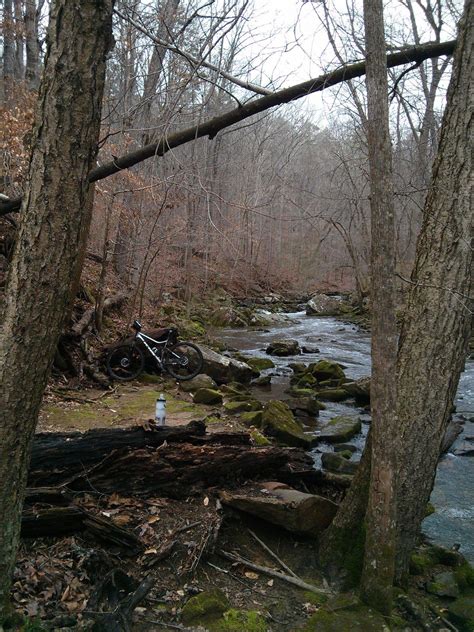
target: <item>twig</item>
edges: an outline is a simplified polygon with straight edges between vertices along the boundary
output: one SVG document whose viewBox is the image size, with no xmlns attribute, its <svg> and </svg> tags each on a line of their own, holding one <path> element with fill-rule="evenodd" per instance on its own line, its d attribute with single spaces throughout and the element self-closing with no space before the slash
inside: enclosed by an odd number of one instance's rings
<svg viewBox="0 0 474 632">
<path fill-rule="evenodd" d="M 231 561 L 239 563 L 246 566 L 251 569 L 281 580 L 294 585 L 305 590 L 307 590 L 317 594 L 332 594 L 330 590 L 318 588 L 299 579 L 282 573 L 273 569 L 255 564 L 239 556 L 224 551 L 220 551 L 220 554 Z"/>
<path fill-rule="evenodd" d="M 202 521 L 196 521 L 186 525 L 185 525 L 175 530 L 175 534 L 181 533 L 185 531 L 189 530 L 195 527 L 196 526 L 200 525 Z"/>
<path fill-rule="evenodd" d="M 292 576 L 298 579 L 300 579 L 273 551 L 252 531 L 253 530 L 248 529 L 248 530 L 251 535 L 262 547 L 273 559 L 279 563 L 281 567 L 285 570 Z"/>
</svg>

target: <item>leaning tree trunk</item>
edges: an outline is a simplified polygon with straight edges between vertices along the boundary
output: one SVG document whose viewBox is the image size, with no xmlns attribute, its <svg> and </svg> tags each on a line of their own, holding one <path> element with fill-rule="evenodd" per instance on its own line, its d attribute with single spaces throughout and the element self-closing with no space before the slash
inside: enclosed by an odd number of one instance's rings
<svg viewBox="0 0 474 632">
<path fill-rule="evenodd" d="M 33 150 L 22 210 L 22 220 L 8 277 L 0 341 L 0 378 L 3 398 L 0 408 L 0 576 L 0 609 L 6 604 L 19 537 L 20 520 L 30 449 L 42 396 L 62 326 L 70 293 L 70 286 L 77 259 L 87 199 L 90 191 L 87 176 L 95 162 L 99 132 L 106 56 L 111 43 L 112 0 L 56 0 L 52 7 L 44 72 L 39 95 L 33 141 Z"/>
<path fill-rule="evenodd" d="M 441 444 L 448 422 L 461 371 L 463 367 L 472 317 L 474 214 L 472 208 L 472 97 L 474 86 L 473 28 L 474 16 L 474 3 L 467 1 L 460 27 L 452 74 L 431 185 L 425 205 L 423 224 L 417 246 L 415 267 L 412 276 L 409 300 L 401 333 L 398 364 L 398 413 L 400 432 L 398 487 L 398 541 L 397 580 L 402 581 L 406 575 L 410 554 L 416 542 L 434 481 Z"/>
</svg>

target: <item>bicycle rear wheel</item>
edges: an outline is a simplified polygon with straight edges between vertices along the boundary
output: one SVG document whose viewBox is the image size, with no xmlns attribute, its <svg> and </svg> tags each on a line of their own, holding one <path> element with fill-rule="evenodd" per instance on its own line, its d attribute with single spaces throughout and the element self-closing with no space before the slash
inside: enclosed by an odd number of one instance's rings
<svg viewBox="0 0 474 632">
<path fill-rule="evenodd" d="M 116 380 L 123 381 L 128 381 L 134 379 L 140 375 L 143 370 L 145 362 L 143 352 L 138 346 L 132 345 L 122 345 L 111 350 L 107 357 L 107 371 L 110 377 Z"/>
<path fill-rule="evenodd" d="M 203 358 L 202 353 L 198 347 L 192 343 L 188 342 L 180 342 L 165 350 L 163 357 L 163 364 L 167 372 L 173 377 L 178 380 L 183 381 L 191 379 L 200 373 L 203 365 Z"/>
</svg>

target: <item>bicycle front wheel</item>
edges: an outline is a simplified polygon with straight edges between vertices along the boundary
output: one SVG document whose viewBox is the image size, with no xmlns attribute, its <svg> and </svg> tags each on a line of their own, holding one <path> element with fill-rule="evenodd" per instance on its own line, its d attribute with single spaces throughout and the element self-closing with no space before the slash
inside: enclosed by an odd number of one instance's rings
<svg viewBox="0 0 474 632">
<path fill-rule="evenodd" d="M 182 381 L 189 380 L 198 375 L 201 371 L 203 364 L 203 356 L 201 351 L 197 346 L 192 343 L 186 342 L 180 342 L 165 350 L 163 357 L 163 364 L 167 372 L 176 379 Z"/>
<path fill-rule="evenodd" d="M 138 346 L 132 345 L 122 345 L 111 350 L 107 357 L 107 370 L 110 377 L 116 380 L 123 381 L 128 381 L 134 379 L 140 375 L 143 370 L 145 362 L 143 352 Z"/>
</svg>

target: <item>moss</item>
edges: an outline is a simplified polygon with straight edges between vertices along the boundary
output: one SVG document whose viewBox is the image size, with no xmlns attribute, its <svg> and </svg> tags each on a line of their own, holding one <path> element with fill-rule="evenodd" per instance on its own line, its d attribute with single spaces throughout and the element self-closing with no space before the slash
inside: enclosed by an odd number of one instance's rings
<svg viewBox="0 0 474 632">
<path fill-rule="evenodd" d="M 224 407 L 228 413 L 234 414 L 244 412 L 256 411 L 262 408 L 262 404 L 255 400 L 246 400 L 244 401 L 230 401 L 225 403 Z"/>
<path fill-rule="evenodd" d="M 322 608 L 310 618 L 301 630 L 305 632 L 380 632 L 386 628 L 384 619 L 381 615 L 370 609 L 360 605 L 357 609 L 332 611 Z"/>
<path fill-rule="evenodd" d="M 466 561 L 454 571 L 454 575 L 457 583 L 461 591 L 464 591 L 470 588 L 474 588 L 474 567 Z"/>
<path fill-rule="evenodd" d="M 435 509 L 434 505 L 430 502 L 428 502 L 425 509 L 425 517 L 427 517 L 435 513 L 436 510 Z"/>
<path fill-rule="evenodd" d="M 246 426 L 254 426 L 259 427 L 261 426 L 263 414 L 262 411 L 253 411 L 249 412 L 245 412 L 241 414 L 240 419 Z"/>
<path fill-rule="evenodd" d="M 213 405 L 221 405 L 223 400 L 222 395 L 219 391 L 213 389 L 205 388 L 201 388 L 194 393 L 193 398 L 194 403 L 200 404 Z"/>
<path fill-rule="evenodd" d="M 410 559 L 409 568 L 410 573 L 414 575 L 421 575 L 423 574 L 434 565 L 433 561 L 431 557 L 427 552 L 419 552 L 413 553 Z"/>
<path fill-rule="evenodd" d="M 137 379 L 140 382 L 144 384 L 159 384 L 163 383 L 163 379 L 161 375 L 143 372 Z"/>
<path fill-rule="evenodd" d="M 340 380 L 345 378 L 344 372 L 340 365 L 335 362 L 328 360 L 321 360 L 318 362 L 310 364 L 308 368 L 311 373 L 319 380 L 328 380 L 326 379 L 335 380 Z"/>
<path fill-rule="evenodd" d="M 257 358 L 259 357 L 247 358 L 246 357 L 242 360 L 247 363 L 250 367 L 256 371 L 260 371 L 268 369 L 275 367 L 274 363 L 271 359 L 267 358 Z"/>
<path fill-rule="evenodd" d="M 348 399 L 349 395 L 344 389 L 338 388 L 327 388 L 329 389 L 318 390 L 316 394 L 321 399 L 328 401 L 332 401 L 336 402 L 341 401 Z"/>
<path fill-rule="evenodd" d="M 190 598 L 186 603 L 182 610 L 182 619 L 184 623 L 196 623 L 200 622 L 204 623 L 210 620 L 218 618 L 229 609 L 229 603 L 224 593 L 220 590 L 214 589 L 215 590 L 203 592 Z"/>
<path fill-rule="evenodd" d="M 321 605 L 325 604 L 328 600 L 327 596 L 323 594 L 317 594 L 311 591 L 305 591 L 303 595 L 304 601 L 306 603 L 310 603 L 314 605 Z"/>
<path fill-rule="evenodd" d="M 298 388 L 304 388 L 308 386 L 313 386 L 317 384 L 317 381 L 315 377 L 310 373 L 304 373 L 303 375 L 297 374 L 297 379 L 295 380 L 295 384 L 296 384 Z"/>
<path fill-rule="evenodd" d="M 271 445 L 271 444 L 270 440 L 266 437 L 259 431 L 257 429 L 253 429 L 250 434 L 252 439 L 254 443 L 257 447 L 267 446 Z"/>
<path fill-rule="evenodd" d="M 308 448 L 312 445 L 312 440 L 304 434 L 302 427 L 295 419 L 291 411 L 286 403 L 279 401 L 273 400 L 266 403 L 264 408 L 262 420 L 262 429 L 266 435 L 274 437 L 279 441 L 287 445 L 298 447 L 300 446 Z"/>
<path fill-rule="evenodd" d="M 341 570 L 344 576 L 343 583 L 345 589 L 350 589 L 359 585 L 362 572 L 364 557 L 366 530 L 365 532 L 365 523 L 360 523 L 356 531 L 352 528 L 334 527 L 334 524 L 331 528 L 332 533 L 331 538 L 331 550 L 330 554 L 325 553 L 325 566 L 331 568 Z"/>
<path fill-rule="evenodd" d="M 267 632 L 268 628 L 265 620 L 259 612 L 250 610 L 250 611 L 231 609 L 224 613 L 223 619 L 209 627 L 214 632 Z"/>
</svg>

